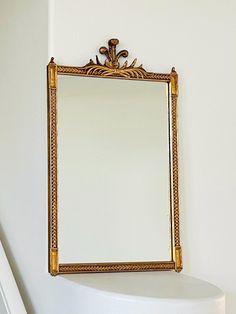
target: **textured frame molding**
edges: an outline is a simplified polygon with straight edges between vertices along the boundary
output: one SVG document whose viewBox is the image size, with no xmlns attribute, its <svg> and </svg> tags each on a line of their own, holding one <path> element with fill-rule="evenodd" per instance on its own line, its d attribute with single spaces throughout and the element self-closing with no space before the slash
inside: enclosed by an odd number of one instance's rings
<svg viewBox="0 0 236 314">
<path fill-rule="evenodd" d="M 129 66 L 126 60 L 122 66 L 119 61 L 120 57 L 128 58 L 128 50 L 122 50 L 117 53 L 116 48 L 119 42 L 118 38 L 108 40 L 108 48 L 102 46 L 98 51 L 107 57 L 103 65 L 96 55 L 96 64 L 91 58 L 88 64 L 82 67 L 65 66 L 56 64 L 53 57 L 47 67 L 48 81 L 48 201 L 49 215 L 48 219 L 49 241 L 49 248 L 48 252 L 49 258 L 49 272 L 54 276 L 58 274 L 73 273 L 104 272 L 148 271 L 157 271 L 174 270 L 178 272 L 182 271 L 182 251 L 180 243 L 179 212 L 178 164 L 177 124 L 178 76 L 174 68 L 168 73 L 158 73 L 148 72 L 141 66 L 136 66 L 136 58 Z M 147 80 L 159 82 L 166 82 L 169 86 L 169 135 L 170 163 L 171 211 L 171 227 L 172 257 L 170 261 L 143 262 L 121 263 L 103 263 L 59 264 L 58 235 L 58 208 L 57 165 L 57 75 L 63 75 L 93 77 L 114 78 L 130 80 Z"/>
</svg>

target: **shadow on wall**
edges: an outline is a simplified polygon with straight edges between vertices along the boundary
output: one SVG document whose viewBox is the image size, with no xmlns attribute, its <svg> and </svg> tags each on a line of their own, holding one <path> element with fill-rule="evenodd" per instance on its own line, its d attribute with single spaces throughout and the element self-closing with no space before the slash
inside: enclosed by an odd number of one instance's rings
<svg viewBox="0 0 236 314">
<path fill-rule="evenodd" d="M 8 241 L 5 235 L 4 229 L 3 228 L 1 224 L 0 225 L 0 239 L 4 248 L 6 255 L 13 273 L 15 279 L 23 301 L 28 313 L 34 314 L 33 306 L 31 302 L 24 284 L 22 278 L 22 276 L 17 265 L 13 254 Z M 22 294 L 24 296 L 24 300 L 22 296 Z M 0 267 L 1 269 L 1 264 Z"/>
</svg>

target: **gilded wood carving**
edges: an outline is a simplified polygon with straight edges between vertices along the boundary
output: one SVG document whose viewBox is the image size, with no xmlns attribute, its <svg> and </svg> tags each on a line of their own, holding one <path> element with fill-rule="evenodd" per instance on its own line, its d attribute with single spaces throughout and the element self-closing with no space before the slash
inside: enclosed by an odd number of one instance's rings
<svg viewBox="0 0 236 314">
<path fill-rule="evenodd" d="M 174 269 L 178 272 L 182 270 L 182 252 L 180 242 L 179 217 L 179 201 L 178 178 L 178 159 L 177 136 L 177 108 L 178 86 L 178 76 L 174 68 L 168 73 L 158 73 L 148 72 L 141 66 L 136 66 L 136 58 L 129 66 L 127 61 L 121 64 L 120 57 L 128 58 L 128 50 L 122 50 L 117 52 L 118 39 L 110 39 L 108 42 L 108 48 L 104 47 L 99 48 L 99 52 L 106 57 L 103 64 L 96 55 L 96 63 L 91 59 L 85 66 L 80 67 L 57 65 L 52 57 L 48 67 L 48 151 L 48 181 L 49 233 L 49 272 L 53 275 L 69 273 L 98 272 L 144 271 L 163 270 L 170 270 Z M 57 154 L 57 75 L 63 75 L 92 76 L 108 78 L 110 77 L 129 80 L 145 80 L 167 82 L 170 87 L 169 103 L 171 132 L 172 134 L 170 138 L 171 144 L 171 158 L 170 162 L 171 184 L 171 200 L 172 200 L 171 213 L 172 259 L 170 261 L 154 262 L 118 263 L 70 264 L 60 264 L 59 259 L 58 236 L 58 219 Z"/>
</svg>

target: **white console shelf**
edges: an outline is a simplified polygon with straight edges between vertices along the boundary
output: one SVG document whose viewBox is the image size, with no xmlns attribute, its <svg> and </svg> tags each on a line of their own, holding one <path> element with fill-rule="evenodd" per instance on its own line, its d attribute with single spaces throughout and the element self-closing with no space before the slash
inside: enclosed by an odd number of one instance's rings
<svg viewBox="0 0 236 314">
<path fill-rule="evenodd" d="M 211 284 L 201 280 L 181 274 L 170 272 L 148 272 L 144 273 L 126 273 L 104 274 L 98 274 L 64 275 L 63 279 L 68 280 L 70 285 L 74 285 L 73 290 L 75 294 L 75 313 L 86 314 L 183 314 L 225 314 L 225 297 L 223 292 L 218 288 Z"/>
</svg>

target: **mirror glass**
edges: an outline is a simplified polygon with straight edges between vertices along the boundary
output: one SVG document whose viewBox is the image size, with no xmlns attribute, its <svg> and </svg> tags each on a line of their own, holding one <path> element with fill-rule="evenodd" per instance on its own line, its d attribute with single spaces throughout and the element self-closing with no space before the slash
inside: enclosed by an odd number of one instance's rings
<svg viewBox="0 0 236 314">
<path fill-rule="evenodd" d="M 166 261 L 171 260 L 170 186 L 169 109 L 168 83 L 162 82 L 140 81 L 130 80 L 95 78 L 58 75 L 58 209 L 59 215 L 58 219 L 60 259 L 59 263 L 133 262 L 146 261 Z"/>
</svg>

